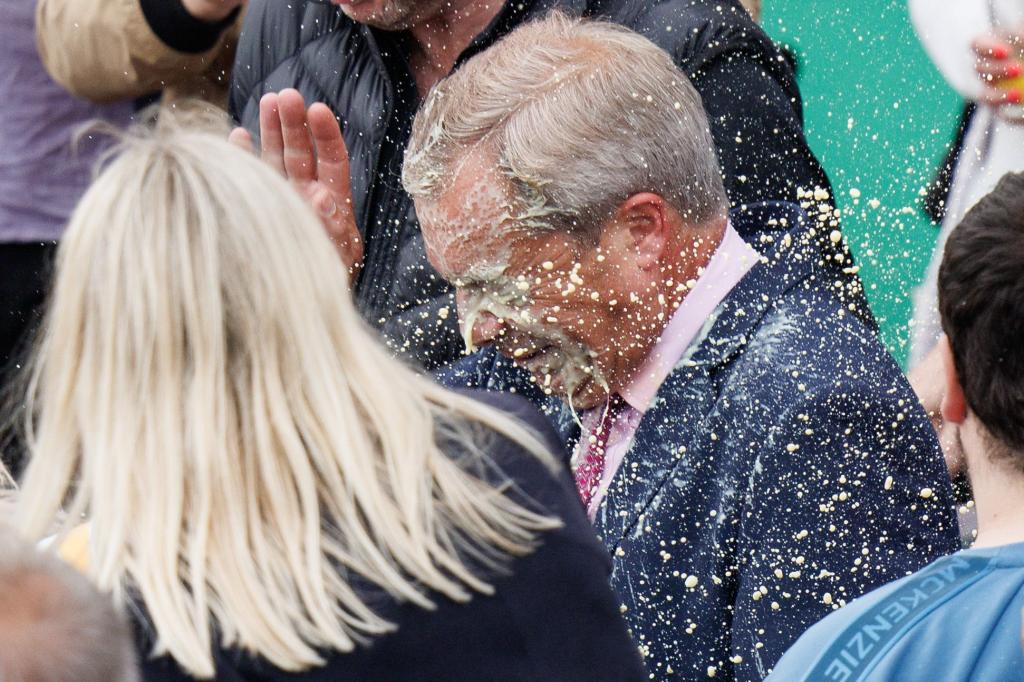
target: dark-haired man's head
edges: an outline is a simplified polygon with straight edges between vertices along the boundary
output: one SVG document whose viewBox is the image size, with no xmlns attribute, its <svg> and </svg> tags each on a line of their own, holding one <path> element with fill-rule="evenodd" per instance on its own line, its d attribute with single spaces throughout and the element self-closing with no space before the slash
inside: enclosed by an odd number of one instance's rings
<svg viewBox="0 0 1024 682">
<path fill-rule="evenodd" d="M 1002 178 L 996 188 L 968 212 L 948 239 L 938 281 L 939 304 L 945 338 L 947 388 L 943 405 L 943 418 L 961 424 L 968 468 L 991 464 L 1024 478 L 1024 173 L 1011 173 Z M 973 449 L 967 439 L 976 440 Z"/>
</svg>

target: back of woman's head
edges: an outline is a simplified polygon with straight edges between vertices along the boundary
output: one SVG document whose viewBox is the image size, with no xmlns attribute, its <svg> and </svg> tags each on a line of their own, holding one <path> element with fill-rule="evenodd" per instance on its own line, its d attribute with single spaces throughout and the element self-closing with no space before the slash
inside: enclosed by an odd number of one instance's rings
<svg viewBox="0 0 1024 682">
<path fill-rule="evenodd" d="M 222 131 L 199 130 L 165 118 L 153 131 L 131 135 L 76 208 L 60 247 L 50 308 L 30 373 L 28 439 L 32 457 L 22 485 L 19 521 L 30 538 L 43 534 L 63 505 L 72 519 L 86 514 L 91 525 L 90 571 L 101 587 L 140 596 L 157 632 L 157 651 L 170 653 L 195 676 L 212 676 L 211 639 L 257 653 L 283 669 L 298 670 L 321 663 L 316 649 L 350 650 L 356 641 L 391 628 L 343 578 L 342 566 L 401 599 L 429 606 L 424 587 L 460 600 L 488 587 L 464 558 L 528 552 L 536 531 L 551 527 L 551 521 L 498 493 L 441 452 L 435 437 L 439 422 L 473 448 L 465 423 L 482 423 L 537 451 L 539 447 L 522 428 L 429 383 L 387 355 L 364 326 L 348 296 L 346 272 L 314 213 L 283 179 L 261 161 L 227 142 Z"/>
</svg>

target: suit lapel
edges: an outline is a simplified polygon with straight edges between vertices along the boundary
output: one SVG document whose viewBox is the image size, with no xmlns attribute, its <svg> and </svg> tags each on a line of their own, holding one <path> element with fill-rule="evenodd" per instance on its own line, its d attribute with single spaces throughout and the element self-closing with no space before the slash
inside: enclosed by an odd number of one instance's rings
<svg viewBox="0 0 1024 682">
<path fill-rule="evenodd" d="M 648 407 L 595 519 L 595 526 L 609 551 L 613 553 L 628 532 L 644 529 L 638 522 L 680 463 L 685 461 L 695 439 L 706 431 L 704 425 L 718 398 L 717 372 L 742 352 L 765 314 L 784 292 L 814 276 L 815 266 L 820 257 L 798 212 L 793 214 L 789 232 L 757 231 L 752 224 L 768 224 L 760 207 L 756 214 L 731 214 L 732 223 L 746 240 L 765 256 L 734 288 L 710 318 L 658 391 L 652 405 Z"/>
</svg>

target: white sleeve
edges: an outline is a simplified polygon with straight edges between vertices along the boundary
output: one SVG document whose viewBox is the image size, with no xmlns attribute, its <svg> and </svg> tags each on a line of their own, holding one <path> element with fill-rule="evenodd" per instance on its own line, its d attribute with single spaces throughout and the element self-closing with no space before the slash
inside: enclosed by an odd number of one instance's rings
<svg viewBox="0 0 1024 682">
<path fill-rule="evenodd" d="M 974 70 L 975 58 L 970 46 L 975 37 L 992 31 L 989 9 L 989 0 L 907 0 L 911 21 L 922 45 L 933 63 L 942 74 L 947 83 L 966 99 L 975 100 L 983 87 Z"/>
</svg>

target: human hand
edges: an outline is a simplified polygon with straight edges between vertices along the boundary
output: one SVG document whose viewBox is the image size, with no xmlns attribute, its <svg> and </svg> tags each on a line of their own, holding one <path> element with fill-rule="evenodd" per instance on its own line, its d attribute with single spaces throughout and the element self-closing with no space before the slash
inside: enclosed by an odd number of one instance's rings
<svg viewBox="0 0 1024 682">
<path fill-rule="evenodd" d="M 1013 123 L 1024 124 L 1024 107 L 1019 106 L 1024 100 L 1024 28 L 1016 31 L 994 33 L 981 36 L 973 41 L 972 48 L 976 57 L 975 69 L 984 84 L 984 88 L 978 101 L 998 108 L 1001 117 Z"/>
<path fill-rule="evenodd" d="M 211 23 L 215 23 L 224 19 L 233 11 L 237 8 L 245 4 L 246 0 L 181 0 L 182 4 L 188 13 L 197 19 Z"/>
<path fill-rule="evenodd" d="M 260 131 L 262 146 L 261 158 L 286 177 L 315 210 L 354 281 L 363 262 L 363 245 L 353 212 L 348 155 L 338 122 L 331 110 L 323 103 L 315 103 L 306 109 L 302 95 L 294 89 L 287 89 L 277 93 L 269 93 L 260 100 Z M 243 127 L 232 130 L 229 140 L 251 151 L 253 147 L 252 138 Z"/>
</svg>

